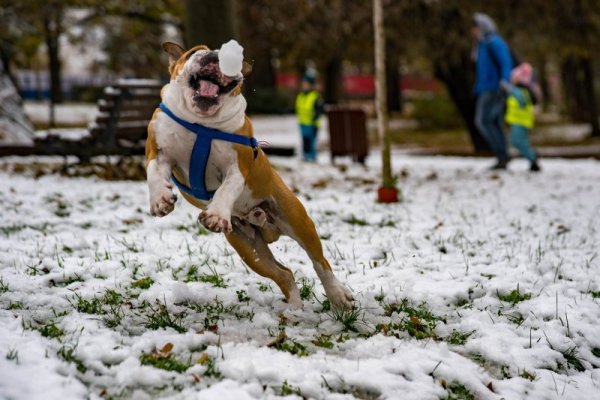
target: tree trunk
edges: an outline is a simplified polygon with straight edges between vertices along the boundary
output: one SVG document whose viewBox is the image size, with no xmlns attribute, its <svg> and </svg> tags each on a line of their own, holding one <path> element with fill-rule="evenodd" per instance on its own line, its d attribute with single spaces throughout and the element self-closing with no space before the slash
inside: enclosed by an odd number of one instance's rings
<svg viewBox="0 0 600 400">
<path fill-rule="evenodd" d="M 60 36 L 62 32 L 62 25 L 63 11 L 61 6 L 51 2 L 46 8 L 43 19 L 45 41 L 48 54 L 50 81 L 50 97 L 49 120 L 49 128 L 55 128 L 55 105 L 63 101 L 62 86 L 62 80 L 61 73 L 62 67 L 60 59 Z"/>
<path fill-rule="evenodd" d="M 600 137 L 600 127 L 598 117 L 598 110 L 595 89 L 592 60 L 589 56 L 581 59 L 581 64 L 583 71 L 583 79 L 584 83 L 583 88 L 585 90 L 586 106 L 588 114 L 588 120 L 591 125 L 591 135 L 595 137 Z"/>
<path fill-rule="evenodd" d="M 216 1 L 194 0 L 185 0 L 186 12 L 185 36 L 186 40 L 186 46 L 190 47 L 200 44 L 204 44 L 213 49 L 219 49 L 222 44 L 232 39 L 239 39 L 236 15 L 235 10 L 235 0 L 220 0 Z"/>
<path fill-rule="evenodd" d="M 392 175 L 391 164 L 391 149 L 390 138 L 387 129 L 387 100 L 385 80 L 386 76 L 386 71 L 385 34 L 383 18 L 382 0 L 373 0 L 373 18 L 375 41 L 375 61 L 376 95 L 376 101 L 377 123 L 378 131 L 382 144 L 382 188 L 391 188 L 395 187 Z"/>
<path fill-rule="evenodd" d="M 400 76 L 400 56 L 397 47 L 388 41 L 386 48 L 386 78 L 387 102 L 388 110 L 398 112 L 402 111 L 402 98 Z"/>
<path fill-rule="evenodd" d="M 538 68 L 539 74 L 538 79 L 541 92 L 542 96 L 541 103 L 543 111 L 548 111 L 549 107 L 552 102 L 551 96 L 547 74 L 546 69 L 546 60 L 544 56 L 541 56 L 538 60 Z"/>
<path fill-rule="evenodd" d="M 325 66 L 325 77 L 324 99 L 327 104 L 336 104 L 340 102 L 342 87 L 342 57 L 334 53 Z"/>
<path fill-rule="evenodd" d="M 449 65 L 446 60 L 443 66 L 439 60 L 434 62 L 434 69 L 436 78 L 443 82 L 451 99 L 455 105 L 465 124 L 468 130 L 475 153 L 488 153 L 490 150 L 489 146 L 475 125 L 475 110 L 476 106 L 475 99 L 472 93 L 472 81 L 468 73 L 472 68 L 469 61 L 463 60 L 461 65 Z"/>
<path fill-rule="evenodd" d="M 582 72 L 579 63 L 581 58 L 571 55 L 564 60 L 561 66 L 561 71 L 565 101 L 566 110 L 571 119 L 576 122 L 587 122 L 585 107 L 585 96 L 584 98 L 585 89 L 582 90 L 582 86 L 584 81 Z"/>
</svg>

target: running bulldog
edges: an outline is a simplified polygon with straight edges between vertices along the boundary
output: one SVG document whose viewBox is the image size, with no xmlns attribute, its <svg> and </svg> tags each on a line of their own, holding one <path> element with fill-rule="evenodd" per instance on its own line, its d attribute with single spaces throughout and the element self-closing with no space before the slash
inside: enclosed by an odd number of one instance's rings
<svg viewBox="0 0 600 400">
<path fill-rule="evenodd" d="M 246 101 L 241 92 L 242 81 L 252 68 L 240 58 L 239 68 L 232 70 L 232 58 L 224 60 L 225 46 L 215 52 L 204 46 L 196 46 L 186 51 L 179 45 L 168 42 L 162 45 L 169 57 L 170 82 L 161 89 L 162 102 L 149 123 L 146 150 L 146 165 L 151 215 L 162 217 L 173 211 L 176 201 L 173 185 L 177 186 L 185 199 L 201 210 L 197 220 L 209 230 L 223 233 L 245 263 L 258 274 L 271 279 L 280 287 L 291 309 L 301 308 L 302 304 L 292 271 L 276 260 L 268 246 L 283 234 L 295 239 L 307 253 L 332 305 L 340 310 L 353 307 L 351 292 L 337 279 L 324 255 L 321 243 L 314 224 L 303 206 L 271 166 L 267 158 L 254 139 L 252 123 L 245 113 Z"/>
</svg>

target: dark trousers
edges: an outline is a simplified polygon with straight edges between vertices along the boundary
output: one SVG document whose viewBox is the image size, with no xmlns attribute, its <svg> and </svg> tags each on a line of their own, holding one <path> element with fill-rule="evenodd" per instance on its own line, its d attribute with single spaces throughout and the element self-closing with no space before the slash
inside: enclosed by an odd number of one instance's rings
<svg viewBox="0 0 600 400">
<path fill-rule="evenodd" d="M 478 96 L 476 104 L 475 124 L 495 155 L 499 161 L 508 161 L 508 155 L 504 132 L 504 121 L 505 103 L 506 99 L 502 92 L 483 92 Z"/>
</svg>

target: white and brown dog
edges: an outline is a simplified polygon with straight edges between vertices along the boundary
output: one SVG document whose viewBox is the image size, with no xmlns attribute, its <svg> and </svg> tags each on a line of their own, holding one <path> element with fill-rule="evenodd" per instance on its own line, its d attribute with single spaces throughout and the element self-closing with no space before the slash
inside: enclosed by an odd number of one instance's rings
<svg viewBox="0 0 600 400">
<path fill-rule="evenodd" d="M 223 233 L 247 265 L 259 274 L 275 281 L 284 294 L 291 308 L 299 308 L 303 305 L 292 272 L 275 259 L 268 246 L 283 234 L 295 239 L 307 253 L 332 305 L 337 308 L 351 308 L 353 299 L 349 290 L 337 279 L 324 255 L 321 243 L 314 224 L 303 206 L 273 169 L 264 153 L 259 148 L 221 140 L 212 140 L 204 174 L 205 188 L 215 193 L 211 201 L 204 201 L 183 190 L 182 195 L 192 204 L 201 209 L 198 219 L 210 231 Z M 148 127 L 148 138 L 146 146 L 146 163 L 151 215 L 163 217 L 174 209 L 176 197 L 173 192 L 172 177 L 185 186 L 190 187 L 190 163 L 197 136 L 175 119 L 248 138 L 253 137 L 253 128 L 250 119 L 245 115 L 246 101 L 241 93 L 242 80 L 251 68 L 245 62 L 242 72 L 233 77 L 224 76 L 219 67 L 218 53 L 201 45 L 186 51 L 175 43 L 165 43 L 162 48 L 169 54 L 169 71 L 172 79 L 161 91 L 162 102 L 169 114 L 163 109 L 157 109 Z"/>
</svg>

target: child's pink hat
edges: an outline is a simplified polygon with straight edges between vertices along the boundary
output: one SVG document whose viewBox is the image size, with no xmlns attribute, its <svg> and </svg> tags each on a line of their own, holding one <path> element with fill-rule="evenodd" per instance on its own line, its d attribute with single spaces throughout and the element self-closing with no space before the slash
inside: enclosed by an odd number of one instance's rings
<svg viewBox="0 0 600 400">
<path fill-rule="evenodd" d="M 513 69 L 511 73 L 511 82 L 514 84 L 518 84 L 527 85 L 531 84 L 533 72 L 532 66 L 528 63 L 522 63 Z"/>
</svg>

